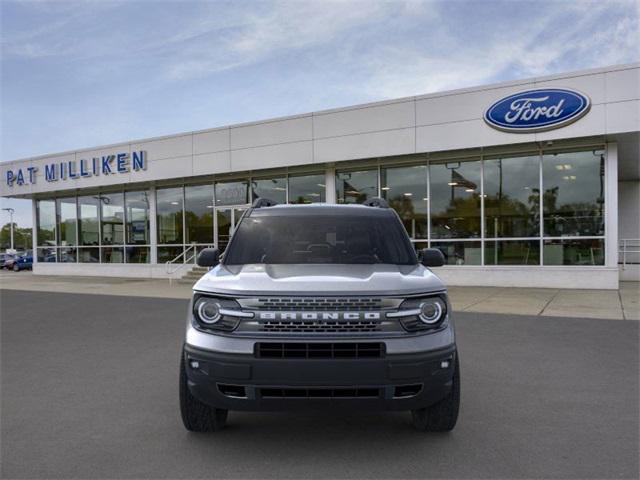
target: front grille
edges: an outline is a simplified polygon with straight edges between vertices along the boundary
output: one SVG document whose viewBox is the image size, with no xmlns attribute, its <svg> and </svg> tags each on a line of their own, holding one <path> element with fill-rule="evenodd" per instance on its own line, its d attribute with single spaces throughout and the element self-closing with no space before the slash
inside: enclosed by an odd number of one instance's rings
<svg viewBox="0 0 640 480">
<path fill-rule="evenodd" d="M 257 308 L 262 310 L 277 311 L 364 311 L 377 310 L 382 307 L 382 298 L 335 297 L 303 298 L 282 298 L 271 297 L 267 298 L 259 298 Z"/>
<path fill-rule="evenodd" d="M 269 358 L 290 359 L 294 358 L 303 359 L 318 359 L 322 358 L 345 359 L 376 358 L 380 358 L 384 356 L 384 344 L 376 342 L 360 343 L 280 343 L 262 342 L 256 344 L 256 356 L 260 358 Z"/>
<path fill-rule="evenodd" d="M 260 394 L 262 398 L 380 398 L 380 388 L 346 387 L 322 388 L 288 388 L 260 388 Z"/>
<path fill-rule="evenodd" d="M 381 330 L 381 322 L 373 320 L 328 321 L 324 320 L 306 320 L 300 321 L 278 320 L 268 320 L 258 322 L 261 331 L 276 333 L 355 333 L 377 332 Z"/>
</svg>

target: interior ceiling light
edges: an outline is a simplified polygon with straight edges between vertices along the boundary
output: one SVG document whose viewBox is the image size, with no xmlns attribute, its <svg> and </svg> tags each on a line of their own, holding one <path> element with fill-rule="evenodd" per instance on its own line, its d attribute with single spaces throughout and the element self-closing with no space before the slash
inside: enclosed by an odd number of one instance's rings
<svg viewBox="0 0 640 480">
<path fill-rule="evenodd" d="M 411 196 L 414 194 L 412 193 L 408 192 L 403 194 L 405 196 Z"/>
<path fill-rule="evenodd" d="M 448 182 L 448 185 L 451 186 L 457 186 L 458 184 L 458 182 Z"/>
<path fill-rule="evenodd" d="M 380 189 L 386 191 L 390 190 L 390 187 L 383 187 Z"/>
</svg>

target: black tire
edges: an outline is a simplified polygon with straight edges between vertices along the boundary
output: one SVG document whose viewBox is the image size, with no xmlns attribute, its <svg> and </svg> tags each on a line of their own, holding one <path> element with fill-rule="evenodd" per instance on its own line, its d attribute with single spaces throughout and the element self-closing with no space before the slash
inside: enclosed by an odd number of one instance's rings
<svg viewBox="0 0 640 480">
<path fill-rule="evenodd" d="M 15 272 L 19 272 L 20 270 L 19 266 L 16 264 L 14 264 L 13 267 L 13 271 Z"/>
<path fill-rule="evenodd" d="M 449 394 L 441 401 L 429 407 L 415 410 L 412 410 L 412 421 L 414 428 L 421 431 L 434 432 L 447 432 L 453 430 L 456 424 L 459 412 L 460 394 L 460 370 L 458 356 L 456 353 L 452 388 Z"/>
<path fill-rule="evenodd" d="M 221 430 L 225 427 L 228 414 L 228 410 L 216 408 L 206 404 L 200 401 L 191 394 L 187 384 L 187 380 L 184 350 L 181 355 L 180 370 L 180 385 L 179 390 L 181 415 L 183 423 L 186 429 L 193 432 L 212 432 Z"/>
</svg>

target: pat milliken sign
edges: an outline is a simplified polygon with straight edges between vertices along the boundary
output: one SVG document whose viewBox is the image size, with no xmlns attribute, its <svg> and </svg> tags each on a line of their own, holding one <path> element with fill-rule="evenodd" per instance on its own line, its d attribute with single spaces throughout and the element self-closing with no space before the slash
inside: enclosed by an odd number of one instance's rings
<svg viewBox="0 0 640 480">
<path fill-rule="evenodd" d="M 131 153 L 116 153 L 93 158 L 50 163 L 43 166 L 43 171 L 34 166 L 7 170 L 4 176 L 6 183 L 9 187 L 35 184 L 40 176 L 46 181 L 51 182 L 70 179 L 74 180 L 90 177 L 116 175 L 146 170 L 147 164 L 147 156 L 145 151 L 135 151 Z"/>
<path fill-rule="evenodd" d="M 534 89 L 521 92 L 502 98 L 489 107 L 484 114 L 484 120 L 491 127 L 499 130 L 514 133 L 528 133 L 544 131 L 563 127 L 579 119 L 588 113 L 591 103 L 588 96 L 575 90 L 554 88 L 552 89 Z"/>
</svg>

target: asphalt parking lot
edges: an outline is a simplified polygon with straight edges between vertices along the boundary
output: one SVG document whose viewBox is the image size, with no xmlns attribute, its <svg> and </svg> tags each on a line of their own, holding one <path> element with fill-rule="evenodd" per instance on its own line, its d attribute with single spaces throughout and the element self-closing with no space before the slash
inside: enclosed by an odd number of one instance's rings
<svg viewBox="0 0 640 480">
<path fill-rule="evenodd" d="M 0 290 L 1 336 L 1 446 L 3 478 L 293 478 L 639 478 L 639 385 L 638 322 L 458 313 L 456 322 L 462 365 L 462 406 L 458 425 L 452 434 L 425 434 L 412 430 L 408 413 L 348 415 L 334 412 L 282 414 L 230 413 L 228 429 L 211 435 L 191 434 L 182 428 L 178 407 L 178 361 L 187 304 L 185 300 Z"/>
</svg>

